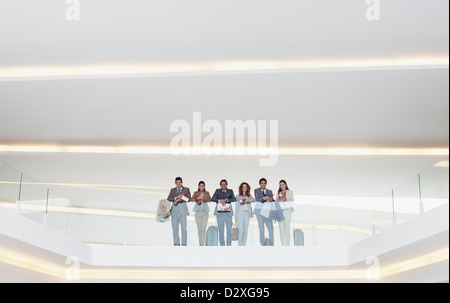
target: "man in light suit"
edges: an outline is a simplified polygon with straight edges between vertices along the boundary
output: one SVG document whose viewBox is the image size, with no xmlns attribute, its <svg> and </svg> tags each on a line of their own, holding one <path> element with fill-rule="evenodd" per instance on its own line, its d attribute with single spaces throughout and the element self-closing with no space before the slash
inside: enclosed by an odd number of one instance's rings
<svg viewBox="0 0 450 303">
<path fill-rule="evenodd" d="M 254 213 L 256 215 L 258 223 L 260 234 L 260 242 L 263 247 L 265 244 L 265 231 L 264 224 L 266 225 L 269 232 L 269 239 L 273 247 L 274 244 L 274 231 L 273 220 L 274 214 L 273 209 L 275 209 L 275 205 L 270 205 L 270 208 L 263 207 L 268 203 L 274 203 L 273 195 L 272 191 L 266 188 L 267 184 L 267 180 L 263 177 L 259 182 L 260 188 L 254 190 L 256 203 Z M 264 211 L 269 208 L 268 212 Z"/>
<path fill-rule="evenodd" d="M 187 201 L 183 201 L 183 196 L 187 197 L 188 201 L 192 200 L 189 188 L 183 186 L 183 182 L 181 177 L 177 177 L 175 180 L 176 187 L 172 188 L 167 199 L 169 201 L 174 203 L 172 205 L 171 220 L 173 231 L 174 246 L 180 246 L 179 227 L 181 225 L 181 245 L 186 247 L 187 243 L 187 217 L 189 213 L 187 205 Z"/>
<path fill-rule="evenodd" d="M 218 207 L 217 205 L 214 214 L 217 218 L 219 233 L 219 240 L 220 246 L 225 246 L 225 234 L 224 236 L 225 228 L 225 224 L 227 229 L 227 234 L 226 245 L 230 247 L 232 243 L 231 238 L 232 221 L 233 213 L 233 209 L 231 203 L 236 201 L 236 198 L 232 189 L 227 188 L 228 184 L 227 180 L 223 179 L 220 183 L 221 188 L 217 189 L 212 197 L 212 201 L 225 206 L 227 204 L 231 208 L 226 212 L 222 212 L 218 211 Z"/>
</svg>

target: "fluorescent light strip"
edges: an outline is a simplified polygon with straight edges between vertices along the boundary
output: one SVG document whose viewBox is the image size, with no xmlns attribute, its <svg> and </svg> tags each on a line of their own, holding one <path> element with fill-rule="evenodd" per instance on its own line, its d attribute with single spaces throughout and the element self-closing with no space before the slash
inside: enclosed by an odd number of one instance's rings
<svg viewBox="0 0 450 303">
<path fill-rule="evenodd" d="M 168 187 L 143 186 L 131 185 L 123 185 L 101 184 L 91 184 L 69 183 L 65 183 L 43 182 L 22 182 L 22 184 L 33 185 L 55 186 L 78 187 L 84 187 L 93 188 L 91 187 L 106 189 L 104 190 L 108 190 L 108 188 L 123 188 L 146 189 L 153 189 L 162 190 L 166 191 L 172 189 Z M 20 182 L 16 181 L 0 181 L 0 184 L 20 184 Z"/>
<path fill-rule="evenodd" d="M 448 160 L 444 160 L 439 162 L 434 165 L 434 167 L 450 168 L 449 167 L 449 160 L 447 159 Z"/>
<path fill-rule="evenodd" d="M 284 270 L 256 269 L 207 269 L 203 270 L 193 269 L 123 269 L 119 268 L 109 269 L 85 269 L 81 268 L 79 272 L 81 279 L 138 280 L 144 279 L 155 280 L 242 280 L 301 280 L 366 279 L 367 270 L 361 270 L 343 269 L 331 270 L 327 269 L 321 270 L 294 270 L 288 269 Z M 61 279 L 66 279 L 67 267 L 34 257 L 20 252 L 5 248 L 0 247 L 0 262 L 26 269 L 38 272 Z M 449 248 L 447 247 L 442 249 L 417 257 L 395 263 L 391 265 L 380 268 L 380 279 L 381 279 L 400 273 L 444 261 L 449 260 Z"/>
<path fill-rule="evenodd" d="M 4 247 L 0 247 L 0 262 L 8 264 L 29 270 L 37 272 L 58 278 L 65 278 L 66 269 L 57 264 L 29 255 L 19 251 L 8 249 Z"/>
<path fill-rule="evenodd" d="M 413 156 L 422 155 L 433 156 L 448 155 L 449 151 L 448 148 L 303 148 L 279 148 L 279 155 L 313 155 L 336 156 Z"/>
<path fill-rule="evenodd" d="M 395 263 L 385 267 L 381 267 L 380 274 L 381 278 L 383 278 L 406 271 L 412 270 L 418 268 L 428 265 L 444 261 L 449 259 L 449 247 L 447 247 L 415 258 Z"/>
<path fill-rule="evenodd" d="M 125 186 L 103 185 L 97 185 L 81 184 L 59 183 L 54 183 L 32 182 L 22 182 L 21 185 L 28 185 L 51 186 L 63 186 L 83 188 L 89 189 L 102 190 L 112 191 L 127 192 L 144 194 L 153 195 L 163 196 L 167 196 L 167 193 L 148 191 L 132 189 L 125 189 L 128 188 L 151 188 L 153 187 L 135 186 Z M 21 183 L 16 181 L 15 182 L 7 181 L 0 181 L 0 184 L 14 184 L 18 185 Z"/>
<path fill-rule="evenodd" d="M 216 269 L 194 270 L 161 270 L 157 269 L 153 270 L 138 270 L 128 269 L 117 271 L 107 269 L 103 270 L 90 269 L 80 271 L 80 279 L 125 279 L 139 279 L 162 280 L 255 280 L 312 280 L 355 279 L 365 279 L 365 270 L 265 270 L 243 269 Z"/>
<path fill-rule="evenodd" d="M 132 211 L 128 211 L 112 209 L 87 208 L 75 207 L 55 206 L 48 205 L 47 212 L 50 213 L 82 214 L 85 215 L 94 215 L 115 217 L 128 218 L 134 218 L 155 219 L 156 215 L 155 213 L 149 213 Z M 45 209 L 43 209 L 43 205 L 37 205 L 29 204 L 25 201 L 21 201 L 20 205 L 20 209 L 26 211 L 45 212 Z M 6 203 L 0 206 L 2 207 L 9 208 L 16 208 L 16 203 Z M 190 220 L 195 222 L 195 219 Z"/>
<path fill-rule="evenodd" d="M 354 70 L 377 69 L 397 69 L 420 68 L 448 68 L 449 62 L 448 57 L 434 58 L 411 58 L 397 59 L 375 60 L 371 59 L 365 60 L 332 60 L 308 61 L 230 61 L 184 64 L 147 65 L 143 64 L 135 65 L 113 65 L 69 66 L 40 66 L 18 67 L 8 67 L 0 68 L 0 80 L 10 79 L 11 80 L 22 78 L 43 78 L 61 77 L 65 78 L 78 77 L 94 77 L 138 75 L 156 75 L 218 73 L 228 73 L 284 71 L 295 70 L 303 71 L 328 70 Z"/>
<path fill-rule="evenodd" d="M 300 156 L 449 156 L 449 148 L 349 148 L 345 147 L 339 148 L 291 148 L 281 147 L 277 149 L 259 148 L 255 154 L 254 150 L 237 148 L 222 150 L 215 148 L 201 148 L 201 155 L 205 155 L 250 156 L 257 157 L 275 155 Z M 82 153 L 95 154 L 99 153 L 104 154 L 136 154 L 159 155 L 176 155 L 195 156 L 193 148 L 176 148 L 152 146 L 62 146 L 40 145 L 0 145 L 0 152 L 19 153 Z"/>
<path fill-rule="evenodd" d="M 115 191 L 124 192 L 137 193 L 142 194 L 157 195 L 161 196 L 165 196 L 167 195 L 166 193 L 154 192 L 139 190 L 126 189 L 122 188 L 106 187 L 98 186 L 94 186 L 82 185 L 84 186 L 79 186 L 77 187 L 83 188 L 101 190 Z"/>
</svg>

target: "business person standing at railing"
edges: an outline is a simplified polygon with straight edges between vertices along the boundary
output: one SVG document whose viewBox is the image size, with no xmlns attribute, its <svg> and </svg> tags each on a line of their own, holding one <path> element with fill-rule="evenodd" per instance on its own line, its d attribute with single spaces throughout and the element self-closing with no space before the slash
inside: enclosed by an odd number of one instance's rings
<svg viewBox="0 0 450 303">
<path fill-rule="evenodd" d="M 273 198 L 273 192 L 266 188 L 267 184 L 267 180 L 263 177 L 259 182 L 260 188 L 255 190 L 255 197 L 256 203 L 254 212 L 257 218 L 260 234 L 260 242 L 263 247 L 265 244 L 265 229 L 264 225 L 266 225 L 269 233 L 270 246 L 274 246 L 274 230 L 273 221 L 275 210 L 276 210 L 275 205 L 272 205 L 274 201 Z"/>
<path fill-rule="evenodd" d="M 198 185 L 198 190 L 193 195 L 191 201 L 196 202 L 193 210 L 195 213 L 195 217 L 198 229 L 199 241 L 199 246 L 205 246 L 206 238 L 206 233 L 209 216 L 209 210 L 208 202 L 212 201 L 209 191 L 205 191 L 205 181 L 200 181 Z"/>
<path fill-rule="evenodd" d="M 236 201 L 236 199 L 233 190 L 227 188 L 228 184 L 227 180 L 223 179 L 220 183 L 220 188 L 216 190 L 212 198 L 212 201 L 217 203 L 214 214 L 217 218 L 218 227 L 219 231 L 219 240 L 220 246 L 225 246 L 225 234 L 224 236 L 225 228 L 225 224 L 227 230 L 226 245 L 231 247 L 231 233 L 232 225 L 233 209 L 231 203 Z"/>
<path fill-rule="evenodd" d="M 251 194 L 251 188 L 249 184 L 244 181 L 239 187 L 239 193 L 236 197 L 236 205 L 235 218 L 238 224 L 239 235 L 238 240 L 238 246 L 245 246 L 247 242 L 249 225 L 250 218 L 253 216 L 251 203 L 256 201 Z"/>
<path fill-rule="evenodd" d="M 281 180 L 279 183 L 279 188 L 277 198 L 277 202 L 279 202 L 282 209 L 283 215 L 284 220 L 279 222 L 280 233 L 280 237 L 282 246 L 290 246 L 290 234 L 291 214 L 294 210 L 291 203 L 294 202 L 294 194 L 289 188 L 285 180 Z"/>
<path fill-rule="evenodd" d="M 189 188 L 183 186 L 183 181 L 181 177 L 177 177 L 175 180 L 176 187 L 171 189 L 167 200 L 173 203 L 172 207 L 171 220 L 173 232 L 174 246 L 180 246 L 179 227 L 181 227 L 181 245 L 186 247 L 187 243 L 187 217 L 189 214 L 187 203 L 191 198 L 191 196 Z"/>
</svg>

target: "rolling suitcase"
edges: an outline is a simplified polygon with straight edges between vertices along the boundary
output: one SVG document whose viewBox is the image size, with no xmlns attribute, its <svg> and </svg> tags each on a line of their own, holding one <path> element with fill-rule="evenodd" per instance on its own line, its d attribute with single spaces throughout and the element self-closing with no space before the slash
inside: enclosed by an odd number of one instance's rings
<svg viewBox="0 0 450 303">
<path fill-rule="evenodd" d="M 304 246 L 304 234 L 302 230 L 298 229 L 297 229 L 295 230 L 294 231 L 294 246 Z"/>
<path fill-rule="evenodd" d="M 211 226 L 207 229 L 206 242 L 206 246 L 218 246 L 218 228 L 215 226 Z"/>
</svg>

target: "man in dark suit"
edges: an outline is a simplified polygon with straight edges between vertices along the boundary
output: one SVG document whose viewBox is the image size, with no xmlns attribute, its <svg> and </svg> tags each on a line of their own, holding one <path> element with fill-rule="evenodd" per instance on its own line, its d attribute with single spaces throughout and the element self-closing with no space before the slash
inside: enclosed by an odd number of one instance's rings
<svg viewBox="0 0 450 303">
<path fill-rule="evenodd" d="M 181 177 L 177 177 L 175 180 L 176 187 L 172 188 L 167 199 L 168 201 L 173 202 L 172 207 L 171 220 L 173 231 L 174 246 L 180 246 L 179 227 L 181 225 L 181 245 L 186 247 L 187 243 L 187 217 L 189 213 L 187 205 L 187 202 L 191 200 L 191 196 L 189 188 L 183 186 L 183 181 Z"/>
<path fill-rule="evenodd" d="M 224 229 L 226 224 L 227 230 L 227 234 L 226 245 L 231 247 L 231 235 L 232 223 L 233 211 L 232 207 L 231 202 L 235 202 L 236 200 L 233 190 L 227 188 L 228 184 L 227 180 L 223 179 L 220 183 L 221 188 L 217 189 L 212 197 L 212 201 L 217 203 L 216 208 L 214 213 L 217 217 L 218 226 L 219 232 L 219 240 L 220 246 L 225 246 L 225 242 Z M 218 208 L 219 204 L 221 204 L 223 209 L 229 206 L 229 210 L 225 211 L 219 211 Z"/>
<path fill-rule="evenodd" d="M 264 224 L 266 225 L 269 232 L 269 239 L 273 247 L 274 243 L 274 230 L 273 221 L 275 205 L 274 206 L 273 192 L 266 188 L 267 184 L 267 180 L 263 177 L 259 182 L 261 188 L 255 189 L 255 199 L 256 201 L 254 213 L 256 215 L 258 223 L 260 234 L 260 242 L 263 247 L 265 244 L 265 231 Z"/>
</svg>

